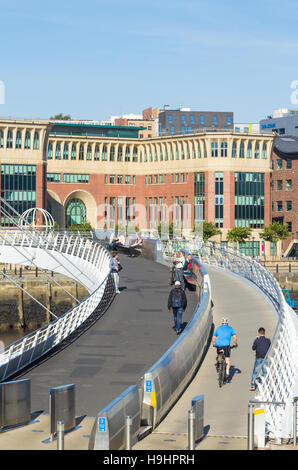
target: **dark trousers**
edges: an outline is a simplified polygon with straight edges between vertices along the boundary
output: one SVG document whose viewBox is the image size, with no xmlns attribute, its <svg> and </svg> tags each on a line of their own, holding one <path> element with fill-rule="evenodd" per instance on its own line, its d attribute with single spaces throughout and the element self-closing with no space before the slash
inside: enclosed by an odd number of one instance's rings
<svg viewBox="0 0 298 470">
<path fill-rule="evenodd" d="M 175 330 L 178 331 L 180 330 L 182 321 L 183 308 L 181 307 L 172 307 L 173 312 L 174 322 Z"/>
</svg>

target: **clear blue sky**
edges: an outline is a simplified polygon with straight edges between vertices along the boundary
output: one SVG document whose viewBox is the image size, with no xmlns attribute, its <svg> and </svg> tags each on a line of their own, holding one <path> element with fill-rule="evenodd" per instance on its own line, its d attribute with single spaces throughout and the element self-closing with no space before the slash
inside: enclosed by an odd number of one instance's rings
<svg viewBox="0 0 298 470">
<path fill-rule="evenodd" d="M 294 107 L 290 101 L 292 80 L 298 80 L 298 0 L 250 0 L 246 2 L 235 0 L 50 0 L 0 0 L 0 38 L 1 42 L 0 79 L 6 84 L 5 104 L 0 106 L 0 116 L 31 117 L 47 118 L 60 112 L 84 119 L 108 119 L 112 114 L 139 113 L 148 106 L 161 107 L 166 103 L 174 108 L 184 105 L 194 110 L 218 110 L 235 111 L 235 122 L 254 122 L 266 116 L 276 107 Z"/>
</svg>

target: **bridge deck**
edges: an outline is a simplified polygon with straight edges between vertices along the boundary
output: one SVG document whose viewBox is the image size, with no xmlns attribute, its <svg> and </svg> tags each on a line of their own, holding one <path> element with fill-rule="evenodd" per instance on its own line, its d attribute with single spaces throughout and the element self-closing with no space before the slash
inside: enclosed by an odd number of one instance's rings
<svg viewBox="0 0 298 470">
<path fill-rule="evenodd" d="M 238 437 L 247 437 L 247 423 L 248 403 L 253 397 L 253 392 L 249 391 L 251 374 L 254 361 L 254 353 L 251 348 L 259 327 L 263 326 L 266 330 L 266 335 L 272 338 L 277 320 L 271 307 L 264 298 L 249 285 L 236 276 L 205 266 L 211 278 L 213 309 L 213 320 L 216 328 L 218 326 L 222 317 L 228 317 L 237 334 L 239 345 L 238 349 L 232 350 L 231 363 L 232 381 L 220 389 L 217 384 L 215 366 L 215 349 L 210 347 L 206 356 L 196 376 L 186 391 L 164 420 L 153 433 L 135 445 L 134 449 L 187 449 L 187 420 L 192 398 L 198 395 L 204 394 L 204 425 L 208 437 L 197 448 L 208 449 L 247 448 L 247 441 L 234 439 L 226 439 L 225 436 Z M 216 436 L 222 436 L 217 441 Z M 222 444 L 218 441 L 227 441 Z M 179 448 L 175 442 L 179 443 Z"/>
<path fill-rule="evenodd" d="M 153 365 L 178 337 L 172 329 L 172 314 L 167 311 L 167 302 L 170 289 L 168 268 L 140 257 L 132 258 L 119 254 L 123 269 L 120 274 L 120 286 L 121 294 L 117 295 L 109 309 L 102 318 L 73 343 L 65 349 L 27 373 L 22 378 L 31 378 L 32 410 L 49 409 L 49 392 L 52 387 L 73 383 L 76 387 L 76 413 L 93 417 L 128 387 L 135 384 L 145 371 Z M 182 320 L 186 322 L 191 318 L 196 302 L 196 293 L 187 291 L 188 306 Z"/>
</svg>

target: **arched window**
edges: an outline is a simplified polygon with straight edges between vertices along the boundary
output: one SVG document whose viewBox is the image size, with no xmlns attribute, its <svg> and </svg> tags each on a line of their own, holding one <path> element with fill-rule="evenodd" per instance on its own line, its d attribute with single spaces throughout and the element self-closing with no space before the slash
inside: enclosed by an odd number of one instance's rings
<svg viewBox="0 0 298 470">
<path fill-rule="evenodd" d="M 86 160 L 92 160 L 92 149 L 90 143 L 87 147 Z"/>
<path fill-rule="evenodd" d="M 55 159 L 61 160 L 61 147 L 60 143 L 58 143 L 56 144 Z"/>
<path fill-rule="evenodd" d="M 107 146 L 105 145 L 103 145 L 102 152 L 102 161 L 107 161 Z"/>
<path fill-rule="evenodd" d="M 236 158 L 237 156 L 237 142 L 235 141 L 233 141 L 232 148 L 232 158 Z"/>
<path fill-rule="evenodd" d="M 72 144 L 71 155 L 71 160 L 76 160 L 76 144 Z"/>
<path fill-rule="evenodd" d="M 24 148 L 26 149 L 30 149 L 31 143 L 31 135 L 29 131 L 26 131 L 25 138 Z"/>
<path fill-rule="evenodd" d="M 40 133 L 36 132 L 35 131 L 34 136 L 33 149 L 39 149 L 39 134 Z"/>
<path fill-rule="evenodd" d="M 86 207 L 84 203 L 80 199 L 76 198 L 75 198 L 73 199 L 72 199 L 67 203 L 65 215 L 66 215 L 66 227 L 68 227 L 72 225 L 77 225 L 81 224 L 86 223 Z"/>
<path fill-rule="evenodd" d="M 122 152 L 123 154 L 122 146 L 120 145 L 118 146 L 117 161 L 120 161 L 121 163 L 122 159 Z"/>
<path fill-rule="evenodd" d="M 259 143 L 257 142 L 256 141 L 255 148 L 254 157 L 255 159 L 259 159 L 260 157 Z"/>
<path fill-rule="evenodd" d="M 239 156 L 240 158 L 244 158 L 245 157 L 244 142 L 242 142 L 240 143 Z"/>
<path fill-rule="evenodd" d="M 224 142 L 221 142 L 221 157 L 227 157 L 227 151 L 228 145 L 226 141 L 222 141 Z"/>
<path fill-rule="evenodd" d="M 252 145 L 250 141 L 247 146 L 247 158 L 252 158 Z"/>
<path fill-rule="evenodd" d="M 3 148 L 4 146 L 4 134 L 3 130 L 0 130 L 0 148 Z"/>
<path fill-rule="evenodd" d="M 11 130 L 8 130 L 7 137 L 7 148 L 12 148 L 13 146 L 13 135 Z"/>
<path fill-rule="evenodd" d="M 263 143 L 262 152 L 262 159 L 267 159 L 267 144 L 265 143 Z"/>
<path fill-rule="evenodd" d="M 18 130 L 16 134 L 16 140 L 15 145 L 16 149 L 21 149 L 22 146 L 21 131 Z"/>
<path fill-rule="evenodd" d="M 67 143 L 64 144 L 63 156 L 63 160 L 68 160 L 69 156 L 69 148 Z"/>
<path fill-rule="evenodd" d="M 99 147 L 97 144 L 95 147 L 94 160 L 100 160 L 100 152 Z"/>
<path fill-rule="evenodd" d="M 79 160 L 84 160 L 84 148 L 83 144 L 80 144 L 79 151 Z"/>
<path fill-rule="evenodd" d="M 48 147 L 48 154 L 47 158 L 49 159 L 52 159 L 53 157 L 53 146 L 51 142 L 49 142 Z"/>
<path fill-rule="evenodd" d="M 110 161 L 115 161 L 115 150 L 114 146 L 111 146 L 110 149 Z"/>
<path fill-rule="evenodd" d="M 126 146 L 125 155 L 125 161 L 128 162 L 130 161 L 130 147 L 128 146 Z"/>
</svg>

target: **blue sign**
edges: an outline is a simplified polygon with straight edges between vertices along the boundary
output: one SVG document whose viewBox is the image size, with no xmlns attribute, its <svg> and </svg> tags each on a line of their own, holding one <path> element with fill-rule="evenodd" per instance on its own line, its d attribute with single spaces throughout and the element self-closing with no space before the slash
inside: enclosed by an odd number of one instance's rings
<svg viewBox="0 0 298 470">
<path fill-rule="evenodd" d="M 146 380 L 145 388 L 146 392 L 152 392 L 152 380 Z"/>
<path fill-rule="evenodd" d="M 104 417 L 102 418 L 98 418 L 98 432 L 106 432 L 106 418 Z"/>
<path fill-rule="evenodd" d="M 272 123 L 268 124 L 261 124 L 261 129 L 271 128 L 275 128 L 276 126 L 276 124 L 275 123 Z"/>
</svg>

